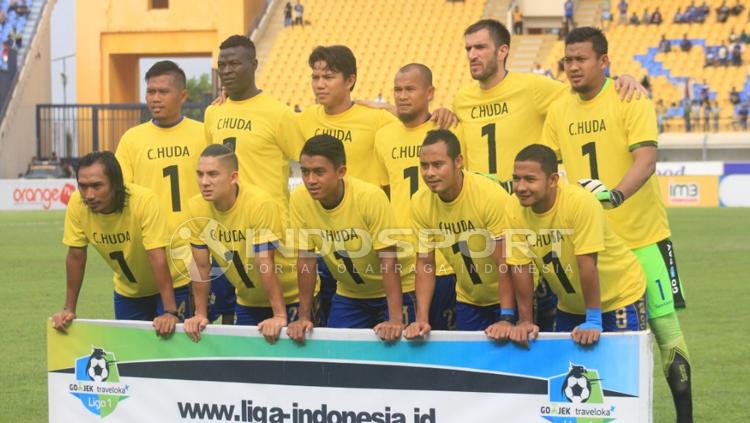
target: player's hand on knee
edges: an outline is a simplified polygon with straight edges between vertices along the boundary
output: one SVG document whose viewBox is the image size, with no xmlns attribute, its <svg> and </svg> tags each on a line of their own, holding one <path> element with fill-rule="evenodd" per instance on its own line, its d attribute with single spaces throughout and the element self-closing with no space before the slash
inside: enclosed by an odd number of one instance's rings
<svg viewBox="0 0 750 423">
<path fill-rule="evenodd" d="M 59 312 L 52 316 L 52 327 L 55 329 L 64 333 L 67 333 L 67 328 L 72 322 L 76 317 L 76 315 L 73 311 L 64 310 Z"/>
<path fill-rule="evenodd" d="M 491 339 L 497 341 L 507 341 L 509 338 L 514 326 L 513 324 L 507 321 L 500 321 L 491 325 L 485 329 L 485 334 Z"/>
<path fill-rule="evenodd" d="M 528 348 L 530 347 L 530 342 L 534 340 L 538 337 L 539 331 L 539 327 L 536 325 L 528 321 L 521 321 L 516 324 L 513 328 L 510 335 L 510 340 L 515 343 L 523 347 Z"/>
<path fill-rule="evenodd" d="M 583 323 L 575 328 L 571 333 L 573 341 L 582 345 L 592 345 L 598 342 L 602 329 L 588 323 Z"/>
<path fill-rule="evenodd" d="M 277 341 L 280 335 L 281 330 L 287 324 L 287 320 L 285 316 L 274 316 L 259 323 L 257 327 L 268 343 L 273 344 Z"/>
<path fill-rule="evenodd" d="M 380 323 L 374 327 L 375 333 L 384 341 L 395 341 L 401 338 L 403 330 L 403 323 L 400 321 L 396 321 L 389 320 Z"/>
<path fill-rule="evenodd" d="M 312 321 L 306 318 L 301 318 L 296 321 L 289 324 L 287 328 L 287 334 L 290 338 L 299 343 L 304 343 L 305 335 L 311 333 L 313 330 L 313 325 Z"/>
<path fill-rule="evenodd" d="M 431 327 L 429 323 L 420 321 L 415 321 L 408 326 L 404 331 L 404 337 L 407 339 L 411 339 L 424 337 L 428 335 L 431 330 Z"/>
<path fill-rule="evenodd" d="M 431 119 L 439 128 L 444 129 L 449 129 L 456 126 L 459 121 L 457 116 L 450 110 L 446 108 L 439 108 L 432 112 Z"/>
<path fill-rule="evenodd" d="M 200 334 L 205 328 L 209 323 L 209 322 L 206 316 L 196 314 L 196 315 L 192 317 L 185 320 L 184 325 L 184 331 L 193 341 L 198 342 L 200 339 Z"/>
<path fill-rule="evenodd" d="M 165 313 L 153 319 L 153 325 L 158 335 L 164 337 L 168 337 L 175 332 L 176 325 L 179 320 L 177 316 L 169 313 Z"/>
</svg>

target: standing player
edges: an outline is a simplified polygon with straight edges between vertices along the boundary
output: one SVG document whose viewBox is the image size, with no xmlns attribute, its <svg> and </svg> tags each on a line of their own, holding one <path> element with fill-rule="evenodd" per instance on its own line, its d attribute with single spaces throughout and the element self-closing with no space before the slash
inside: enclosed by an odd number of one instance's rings
<svg viewBox="0 0 750 423">
<path fill-rule="evenodd" d="M 663 367 L 675 403 L 679 423 L 692 421 L 691 372 L 687 347 L 674 310 L 674 302 L 683 303 L 672 245 L 669 239 L 671 232 L 655 175 L 657 128 L 655 112 L 651 100 L 645 99 L 624 103 L 619 99 L 604 71 L 609 64 L 607 39 L 598 29 L 583 27 L 571 32 L 566 39 L 565 58 L 565 69 L 573 91 L 551 106 L 545 127 L 544 140 L 555 149 L 565 166 L 571 180 L 580 180 L 587 189 L 595 192 L 608 210 L 606 215 L 614 231 L 623 239 L 639 259 L 647 277 L 647 300 L 650 326 L 660 347 Z M 606 187 L 614 187 L 610 192 Z"/>
<path fill-rule="evenodd" d="M 508 191 L 512 192 L 511 178 L 513 170 L 513 161 L 518 152 L 526 146 L 539 141 L 548 108 L 553 101 L 567 91 L 565 84 L 539 74 L 509 72 L 505 67 L 510 48 L 511 36 L 507 28 L 497 20 L 483 19 L 469 26 L 464 33 L 466 51 L 471 75 L 475 82 L 459 90 L 454 99 L 454 110 L 462 124 L 465 148 L 465 162 L 467 170 L 493 174 Z M 540 283 L 537 299 L 537 320 L 545 322 L 542 330 L 550 330 L 556 302 L 553 295 L 541 295 L 548 291 L 546 283 Z M 619 90 L 629 99 L 639 86 L 631 76 L 624 76 L 617 80 L 623 83 Z"/>
<path fill-rule="evenodd" d="M 483 330 L 494 339 L 503 339 L 509 335 L 515 316 L 512 291 L 502 255 L 503 212 L 510 196 L 492 180 L 482 175 L 464 171 L 459 141 L 453 133 L 447 130 L 429 131 L 420 149 L 420 170 L 425 183 L 429 189 L 422 189 L 415 194 L 410 205 L 412 223 L 419 239 L 416 271 L 417 319 L 405 332 L 405 338 L 423 337 L 430 331 L 429 312 L 435 286 L 435 249 L 439 248 L 455 272 L 457 281 L 456 326 L 457 330 Z"/>
<path fill-rule="evenodd" d="M 437 124 L 431 120 L 429 105 L 434 93 L 431 70 L 423 64 L 413 63 L 401 68 L 395 76 L 394 87 L 394 98 L 399 121 L 390 123 L 376 133 L 375 144 L 377 157 L 386 170 L 390 192 L 390 199 L 397 222 L 406 224 L 409 220 L 409 203 L 411 198 L 424 183 L 419 174 L 419 150 L 428 131 L 437 128 Z M 455 322 L 455 289 L 456 279 L 452 269 L 439 251 L 435 255 L 436 265 L 435 272 L 436 278 L 435 291 L 430 309 L 429 321 L 432 328 L 438 330 L 453 329 Z M 461 133 L 459 127 L 453 131 Z"/>
<path fill-rule="evenodd" d="M 129 129 L 120 140 L 115 154 L 121 168 L 125 182 L 147 187 L 156 193 L 163 213 L 167 221 L 167 231 L 171 238 L 168 254 L 171 275 L 178 291 L 188 293 L 190 278 L 187 268 L 191 260 L 190 249 L 186 239 L 174 235 L 177 229 L 187 218 L 187 200 L 199 192 L 193 180 L 196 169 L 196 157 L 206 145 L 202 123 L 183 116 L 181 110 L 182 104 L 187 98 L 185 73 L 173 61 L 156 62 L 147 72 L 145 78 L 147 83 L 146 102 L 152 117 L 151 121 Z M 179 308 L 178 312 L 188 318 L 191 311 Z"/>
<path fill-rule="evenodd" d="M 583 345 L 597 343 L 601 332 L 646 330 L 646 309 L 643 298 L 646 287 L 645 277 L 636 257 L 609 227 L 603 211 L 594 198 L 577 185 L 559 184 L 556 155 L 548 146 L 533 144 L 520 151 L 516 158 L 513 179 L 517 201 L 513 201 L 506 210 L 507 233 L 507 263 L 515 267 L 510 273 L 517 298 L 520 320 L 510 339 L 528 346 L 529 333 L 533 339 L 539 330 L 531 323 L 533 290 L 532 267 L 543 273 L 558 299 L 555 327 L 556 332 L 570 332 L 574 341 Z"/>
<path fill-rule="evenodd" d="M 284 225 L 282 207 L 267 193 L 254 185 L 238 183 L 238 162 L 236 154 L 226 146 L 214 144 L 209 146 L 202 152 L 198 165 L 197 175 L 201 193 L 189 200 L 190 219 L 189 224 L 193 255 L 201 280 L 193 282 L 196 307 L 195 317 L 185 321 L 185 330 L 195 341 L 199 339 L 201 330 L 209 323 L 207 309 L 210 286 L 210 256 L 224 270 L 227 278 L 235 288 L 237 300 L 235 325 L 255 325 L 271 343 L 277 339 L 282 328 L 297 315 L 298 292 L 294 256 L 285 257 L 281 251 L 285 246 L 283 235 Z"/>
<path fill-rule="evenodd" d="M 412 320 L 413 304 L 411 293 L 414 289 L 413 273 L 409 272 L 402 278 L 400 274 L 402 267 L 397 260 L 397 240 L 388 235 L 397 226 L 386 195 L 378 186 L 347 176 L 346 157 L 344 143 L 331 135 L 321 134 L 313 137 L 306 142 L 301 152 L 300 163 L 304 186 L 297 187 L 291 197 L 290 207 L 292 227 L 299 232 L 299 257 L 297 266 L 300 301 L 299 320 L 289 325 L 288 335 L 299 342 L 313 327 L 311 316 L 317 264 L 313 251 L 320 255 L 338 282 L 336 292 L 333 296 L 327 326 L 341 328 L 372 328 L 385 341 L 399 340 L 405 321 Z"/>
<path fill-rule="evenodd" d="M 297 158 L 303 142 L 292 110 L 268 94 L 257 88 L 255 84 L 255 73 L 257 69 L 255 45 L 246 36 L 234 35 L 226 39 L 220 46 L 218 65 L 219 74 L 228 98 L 224 104 L 209 106 L 206 111 L 204 124 L 206 137 L 210 143 L 231 145 L 237 155 L 239 163 L 239 185 L 252 184 L 266 191 L 286 209 L 288 201 L 289 160 Z M 231 323 L 234 312 L 235 301 L 232 285 L 223 277 L 219 277 L 211 284 L 214 301 L 211 318 L 221 313 L 224 323 Z"/>
<path fill-rule="evenodd" d="M 63 332 L 76 316 L 76 308 L 85 270 L 87 255 L 87 246 L 91 243 L 113 270 L 115 318 L 119 320 L 152 320 L 158 335 L 166 336 L 172 334 L 179 319 L 178 304 L 185 310 L 189 299 L 189 292 L 180 291 L 176 298 L 167 262 L 166 248 L 169 244 L 166 221 L 153 192 L 137 185 L 124 183 L 121 169 L 114 155 L 107 151 L 89 153 L 80 160 L 77 176 L 78 190 L 71 197 L 66 211 L 63 243 L 69 247 L 66 262 L 67 286 L 64 310 L 52 316 L 52 326 Z"/>
</svg>

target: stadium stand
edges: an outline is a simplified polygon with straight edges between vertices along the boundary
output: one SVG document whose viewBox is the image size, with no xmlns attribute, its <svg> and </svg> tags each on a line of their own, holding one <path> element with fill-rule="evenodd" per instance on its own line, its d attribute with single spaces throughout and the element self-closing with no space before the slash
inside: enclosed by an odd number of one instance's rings
<svg viewBox="0 0 750 423">
<path fill-rule="evenodd" d="M 486 1 L 468 0 L 461 2 L 437 2 L 430 0 L 403 1 L 399 0 L 308 0 L 304 3 L 306 25 L 283 27 L 283 7 L 277 8 L 270 20 L 280 23 L 281 29 L 274 37 L 264 37 L 259 42 L 259 57 L 261 68 L 258 77 L 259 85 L 273 94 L 283 102 L 304 107 L 313 103 L 314 98 L 307 78 L 288 78 L 289 75 L 310 75 L 307 59 L 313 48 L 318 45 L 347 44 L 355 54 L 358 62 L 358 79 L 354 93 L 355 98 L 374 100 L 381 91 L 387 101 L 391 101 L 393 77 L 400 67 L 410 62 L 420 62 L 432 67 L 436 89 L 434 107 L 450 105 L 454 94 L 460 86 L 471 80 L 463 52 L 462 34 L 466 27 L 482 17 Z M 267 56 L 262 55 L 265 43 L 273 43 Z"/>
<path fill-rule="evenodd" d="M 4 13 L 5 19 L 0 28 L 0 39 L 3 44 L 3 53 L 0 59 L 0 121 L 4 115 L 7 100 L 12 92 L 16 76 L 24 61 L 27 50 L 34 33 L 41 9 L 46 0 L 22 0 L 17 2 L 9 0 L 0 0 L 0 8 Z"/>
<path fill-rule="evenodd" d="M 683 131 L 687 130 L 686 120 L 696 118 L 687 116 L 693 100 L 701 101 L 701 91 L 705 82 L 708 88 L 708 100 L 720 104 L 718 131 L 746 130 L 747 125 L 743 123 L 743 113 L 750 105 L 750 47 L 748 36 L 744 40 L 739 36 L 743 31 L 750 35 L 750 22 L 746 10 L 742 13 L 728 16 L 725 22 L 719 22 L 717 12 L 722 0 L 708 0 L 708 13 L 700 18 L 703 22 L 675 22 L 675 16 L 678 12 L 682 15 L 688 11 L 693 0 L 658 3 L 664 20 L 660 25 L 635 25 L 623 24 L 614 18 L 606 31 L 610 45 L 609 52 L 612 75 L 629 74 L 639 78 L 648 74 L 652 87 L 654 101 L 661 100 L 667 110 L 664 117 L 670 131 Z M 558 79 L 563 79 L 565 74 L 557 73 L 558 62 L 564 54 L 563 41 L 558 41 L 542 65 L 543 69 L 552 68 Z M 706 66 L 707 53 L 717 57 L 719 47 L 724 44 L 730 52 L 727 65 L 715 64 Z M 653 3 L 646 0 L 630 0 L 628 14 L 636 13 L 639 17 L 650 5 L 653 12 Z M 738 66 L 731 63 L 731 51 L 736 42 L 741 47 L 741 62 Z M 737 87 L 742 101 L 734 106 L 729 100 L 729 93 L 733 87 Z M 671 51 L 666 53 L 658 50 L 662 34 L 671 45 Z M 692 48 L 685 53 L 679 46 L 685 34 L 692 44 Z M 612 16 L 618 16 L 617 3 L 613 0 L 610 4 Z M 734 44 L 729 39 L 733 32 L 737 36 Z M 704 118 L 702 107 L 700 119 Z"/>
</svg>

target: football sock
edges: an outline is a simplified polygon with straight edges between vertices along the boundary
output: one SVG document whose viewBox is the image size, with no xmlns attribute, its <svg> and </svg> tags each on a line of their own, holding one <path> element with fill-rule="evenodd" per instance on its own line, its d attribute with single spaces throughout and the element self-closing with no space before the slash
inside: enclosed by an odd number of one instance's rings
<svg viewBox="0 0 750 423">
<path fill-rule="evenodd" d="M 648 320 L 654 334 L 661 353 L 662 366 L 675 404 L 678 423 L 689 423 L 693 422 L 692 413 L 691 370 L 688 349 L 677 318 L 675 313 Z"/>
</svg>

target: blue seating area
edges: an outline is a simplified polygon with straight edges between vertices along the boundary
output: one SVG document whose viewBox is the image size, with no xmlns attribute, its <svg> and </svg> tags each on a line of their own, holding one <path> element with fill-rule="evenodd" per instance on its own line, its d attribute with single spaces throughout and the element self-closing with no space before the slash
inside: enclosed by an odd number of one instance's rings
<svg viewBox="0 0 750 423">
<path fill-rule="evenodd" d="M 19 16 L 15 10 L 9 10 L 10 4 L 10 0 L 0 0 L 0 10 L 5 11 L 6 19 L 4 24 L 0 25 L 0 39 L 3 43 L 10 38 L 9 37 L 14 28 L 20 33 L 22 33 L 25 26 L 27 17 L 25 16 Z M 0 70 L 7 70 L 8 64 L 4 59 L 0 61 Z M 15 46 L 11 45 L 11 49 Z"/>
</svg>

